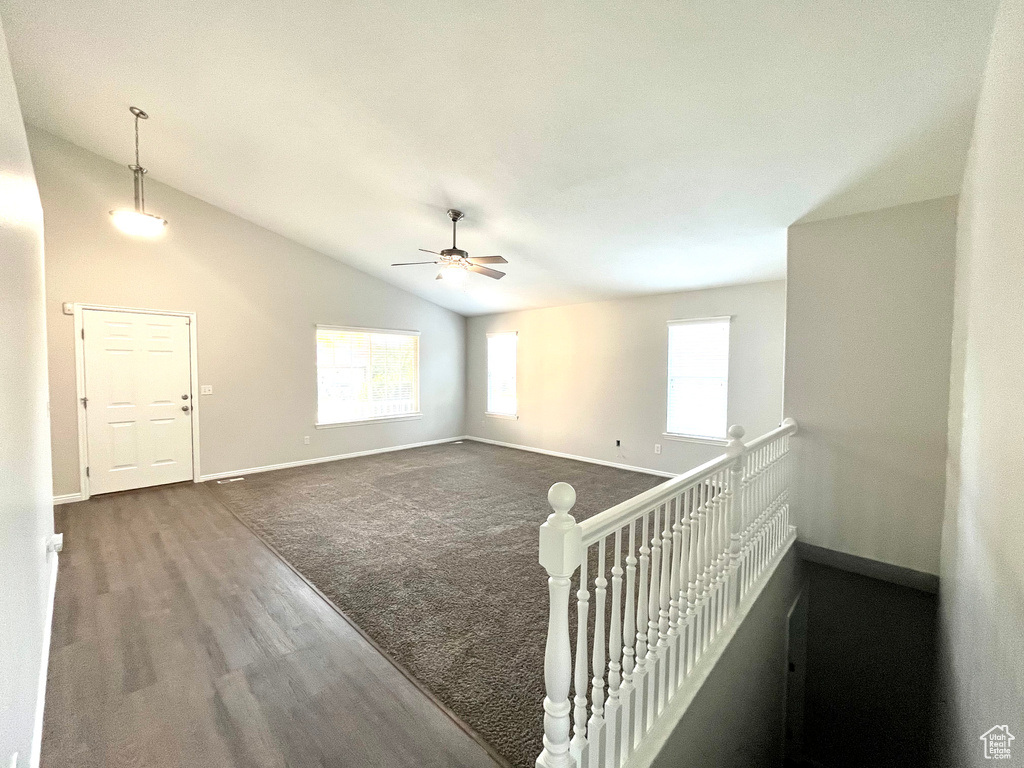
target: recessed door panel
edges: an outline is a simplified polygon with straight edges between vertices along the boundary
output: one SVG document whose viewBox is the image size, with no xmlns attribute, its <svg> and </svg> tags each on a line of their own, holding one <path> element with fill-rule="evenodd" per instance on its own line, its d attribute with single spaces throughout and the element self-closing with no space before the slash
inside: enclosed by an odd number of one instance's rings
<svg viewBox="0 0 1024 768">
<path fill-rule="evenodd" d="M 88 465 L 90 469 L 90 493 L 97 494 L 193 479 L 192 428 L 191 356 L 188 317 L 103 310 L 83 310 Z"/>
<path fill-rule="evenodd" d="M 135 421 L 130 421 L 109 423 L 111 471 L 120 471 L 137 469 L 139 460 L 138 441 L 138 435 Z"/>
</svg>

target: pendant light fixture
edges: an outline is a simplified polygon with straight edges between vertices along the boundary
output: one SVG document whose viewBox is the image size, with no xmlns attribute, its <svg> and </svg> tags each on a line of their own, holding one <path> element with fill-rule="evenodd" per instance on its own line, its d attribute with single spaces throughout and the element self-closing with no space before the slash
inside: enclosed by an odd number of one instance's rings
<svg viewBox="0 0 1024 768">
<path fill-rule="evenodd" d="M 167 224 L 166 219 L 145 212 L 144 179 L 147 169 L 141 166 L 139 159 L 139 119 L 148 119 L 147 113 L 133 105 L 130 110 L 135 120 L 135 163 L 128 166 L 133 173 L 134 181 L 134 209 L 123 208 L 110 211 L 114 225 L 127 234 L 145 237 L 155 237 L 162 234 Z"/>
</svg>

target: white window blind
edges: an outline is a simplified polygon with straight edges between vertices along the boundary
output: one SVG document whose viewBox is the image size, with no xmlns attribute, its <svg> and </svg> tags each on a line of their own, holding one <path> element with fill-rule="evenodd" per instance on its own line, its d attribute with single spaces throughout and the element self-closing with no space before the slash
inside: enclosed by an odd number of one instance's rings
<svg viewBox="0 0 1024 768">
<path fill-rule="evenodd" d="M 517 332 L 491 334 L 487 335 L 487 412 L 499 415 L 515 416 L 517 412 L 517 389 L 516 380 L 517 358 Z"/>
<path fill-rule="evenodd" d="M 406 332 L 354 329 L 318 326 L 316 331 L 317 353 L 318 407 L 317 423 L 322 425 L 388 418 L 419 413 L 419 335 Z"/>
<path fill-rule="evenodd" d="M 725 439 L 727 432 L 728 368 L 730 319 L 726 317 L 673 322 L 669 324 L 667 432 L 681 435 Z"/>
</svg>

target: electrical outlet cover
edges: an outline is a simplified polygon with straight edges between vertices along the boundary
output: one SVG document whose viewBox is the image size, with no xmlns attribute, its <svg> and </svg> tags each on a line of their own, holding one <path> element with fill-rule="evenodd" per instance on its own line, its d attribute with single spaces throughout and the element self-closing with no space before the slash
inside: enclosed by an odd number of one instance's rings
<svg viewBox="0 0 1024 768">
<path fill-rule="evenodd" d="M 654 449 L 654 453 L 657 454 L 661 454 L 661 444 L 655 444 Z"/>
</svg>

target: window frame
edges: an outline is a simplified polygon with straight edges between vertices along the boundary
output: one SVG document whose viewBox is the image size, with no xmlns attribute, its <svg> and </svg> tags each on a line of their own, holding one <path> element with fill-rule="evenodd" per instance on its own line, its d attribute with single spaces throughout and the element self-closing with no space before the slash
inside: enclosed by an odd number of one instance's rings
<svg viewBox="0 0 1024 768">
<path fill-rule="evenodd" d="M 720 315 L 715 316 L 684 318 L 670 320 L 666 322 L 665 348 L 666 353 L 665 364 L 666 387 L 665 394 L 665 402 L 666 406 L 663 437 L 669 440 L 717 445 L 728 445 L 729 411 L 729 400 L 731 380 L 732 334 L 733 315 Z M 727 338 L 728 348 L 726 358 L 726 374 L 725 379 L 726 401 L 726 408 L 725 429 L 722 437 L 675 432 L 669 431 L 669 391 L 671 379 L 671 362 L 670 358 L 671 340 L 671 327 L 694 323 L 708 323 L 710 322 L 726 322 L 728 330 Z"/>
<path fill-rule="evenodd" d="M 489 417 L 512 420 L 518 420 L 519 416 L 518 411 L 519 406 L 518 389 L 519 378 L 518 373 L 518 341 L 519 331 L 498 331 L 486 333 L 485 352 L 485 408 L 484 415 Z M 516 408 L 514 413 L 508 413 L 490 410 L 490 339 L 497 336 L 515 336 L 515 360 L 514 371 Z"/>
<path fill-rule="evenodd" d="M 317 323 L 314 327 L 313 359 L 315 376 L 315 400 L 314 429 L 327 429 L 392 422 L 409 421 L 422 419 L 421 384 L 420 365 L 421 357 L 420 342 L 421 332 L 416 330 L 391 329 L 350 326 Z M 356 420 L 335 422 L 323 422 L 319 421 L 320 407 L 319 374 L 317 336 L 320 330 L 340 331 L 370 334 L 387 334 L 401 336 L 417 337 L 415 366 L 416 378 L 415 387 L 416 411 L 404 414 L 395 414 Z"/>
</svg>

